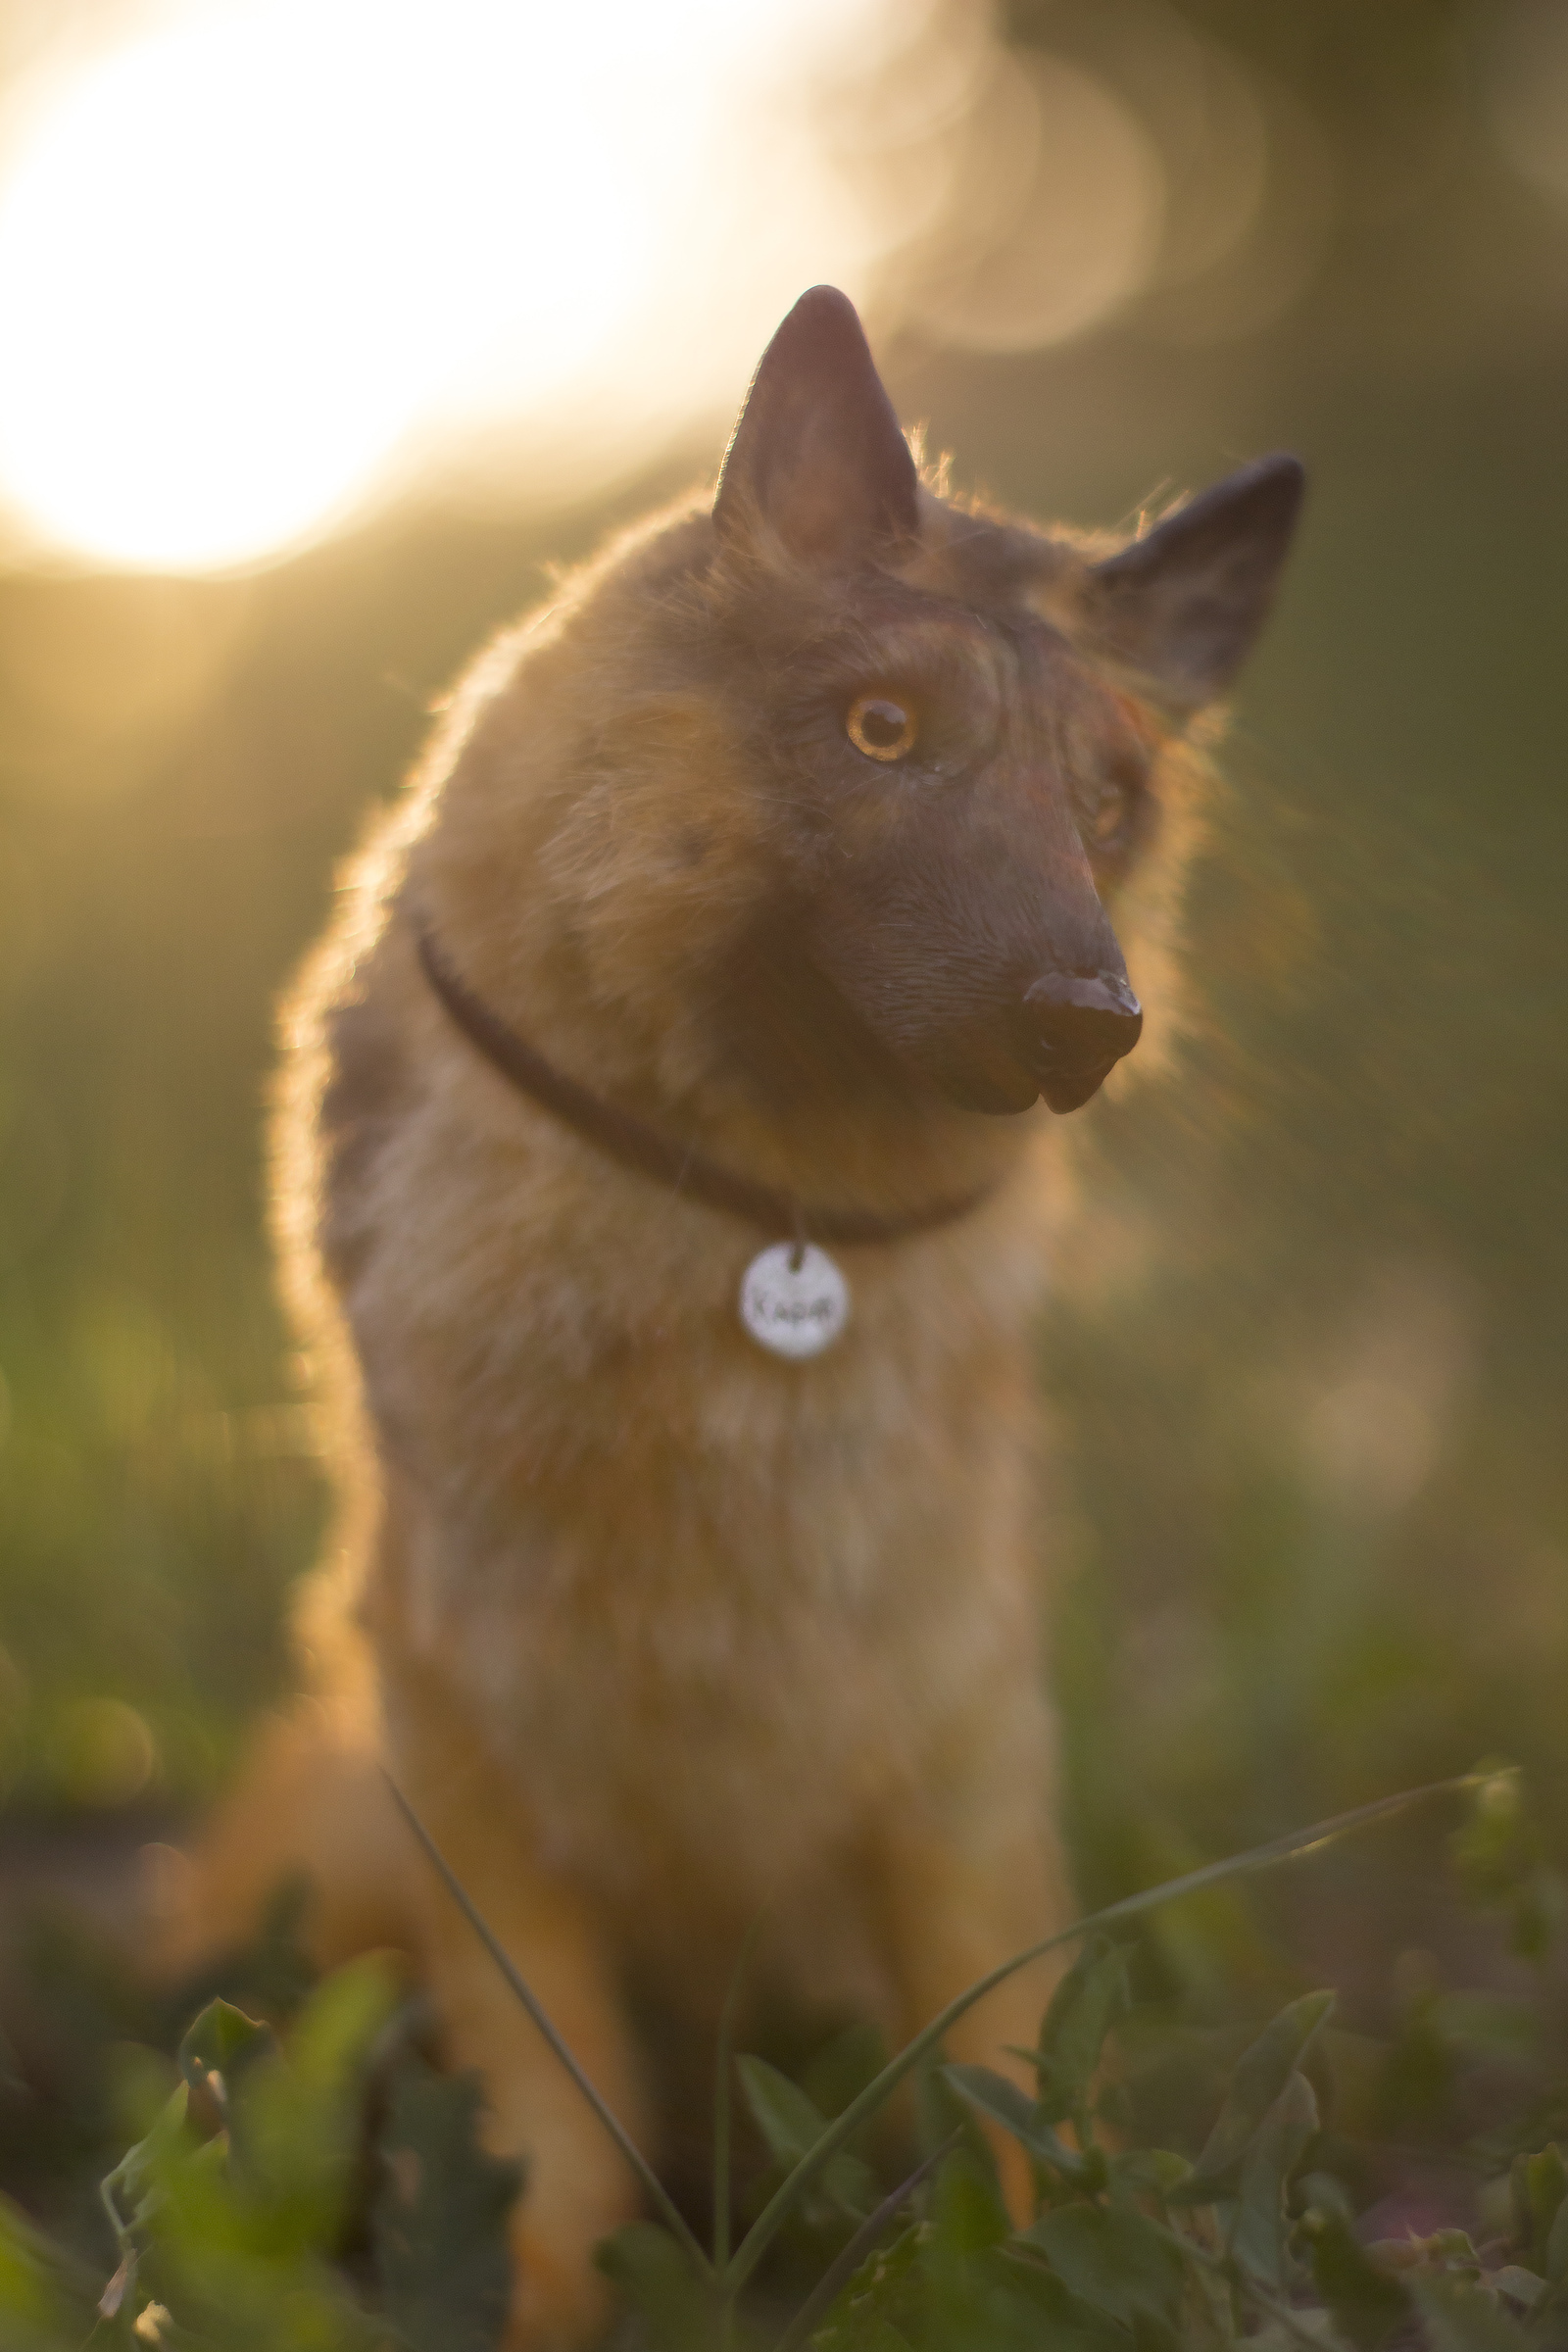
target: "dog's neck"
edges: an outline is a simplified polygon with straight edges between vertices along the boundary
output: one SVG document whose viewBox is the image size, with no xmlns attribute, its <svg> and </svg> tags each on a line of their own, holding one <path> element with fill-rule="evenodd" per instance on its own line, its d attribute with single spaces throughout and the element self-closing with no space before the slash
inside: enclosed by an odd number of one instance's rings
<svg viewBox="0 0 1568 2352">
<path fill-rule="evenodd" d="M 754 1189 L 815 1210 L 841 1208 L 894 1229 L 945 1222 L 951 1205 L 975 1203 L 1006 1179 L 1047 1114 L 996 1120 L 956 1109 L 911 1080 L 863 1033 L 828 984 L 791 970 L 763 939 L 746 942 L 712 978 L 666 1001 L 659 1023 L 643 1028 L 597 1001 L 565 926 L 559 930 L 546 906 L 526 926 L 509 925 L 514 952 L 503 960 L 489 932 L 475 936 L 458 902 L 425 885 L 408 894 L 403 910 L 413 943 L 427 932 L 464 990 L 536 1063 L 626 1124 L 713 1162 Z M 796 1219 L 773 1219 L 782 1235 L 794 1231 Z"/>
<path fill-rule="evenodd" d="M 901 1213 L 810 1200 L 762 1183 L 676 1140 L 601 1098 L 550 1062 L 471 990 L 428 929 L 419 930 L 416 945 L 426 980 L 458 1030 L 515 1091 L 541 1106 L 621 1167 L 732 1217 L 763 1234 L 851 1246 L 888 1246 L 969 1216 L 989 1197 L 990 1186 L 937 1199 Z"/>
</svg>

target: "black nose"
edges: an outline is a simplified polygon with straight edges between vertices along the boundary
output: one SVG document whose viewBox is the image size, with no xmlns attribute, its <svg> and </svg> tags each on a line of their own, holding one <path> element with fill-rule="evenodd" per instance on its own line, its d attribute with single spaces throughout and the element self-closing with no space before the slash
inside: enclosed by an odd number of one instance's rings
<svg viewBox="0 0 1568 2352">
<path fill-rule="evenodd" d="M 1038 979 L 1024 994 L 1025 1014 L 1032 1034 L 1031 1063 L 1040 1080 L 1042 1096 L 1053 1110 L 1063 1113 L 1088 1102 L 1117 1059 L 1134 1050 L 1143 1028 L 1143 1009 L 1123 975 L 1102 971 L 1094 974 L 1051 972 Z"/>
</svg>

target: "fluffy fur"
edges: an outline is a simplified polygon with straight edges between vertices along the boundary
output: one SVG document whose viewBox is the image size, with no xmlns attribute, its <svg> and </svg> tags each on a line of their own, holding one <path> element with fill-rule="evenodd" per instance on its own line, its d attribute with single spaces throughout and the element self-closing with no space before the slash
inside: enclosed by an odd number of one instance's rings
<svg viewBox="0 0 1568 2352">
<path fill-rule="evenodd" d="M 590 2247 L 636 2205 L 623 2168 L 388 1807 L 381 1758 L 633 2134 L 659 2146 L 626 2002 L 632 1984 L 710 2031 L 747 1927 L 766 1912 L 760 1975 L 876 2006 L 903 2036 L 984 1969 L 1068 1918 L 1042 1675 L 1030 1335 L 1066 1199 L 1061 1124 L 1045 1109 L 987 1117 L 963 1100 L 970 1060 L 1013 1086 L 1020 922 L 1083 936 L 1110 910 L 1155 1030 L 1172 1020 L 1171 921 L 1198 769 L 1186 721 L 1233 662 L 1156 563 L 1195 658 L 1098 550 L 906 484 L 849 306 L 819 293 L 793 314 L 759 376 L 718 501 L 655 517 L 486 651 L 455 697 L 413 789 L 344 876 L 340 913 L 287 1004 L 274 1154 L 276 1231 L 289 1303 L 320 1369 L 343 1501 L 335 1543 L 301 1610 L 312 1700 L 276 1728 L 195 1858 L 182 1947 L 241 1935 L 270 1884 L 300 1865 L 315 1878 L 314 1938 L 324 1960 L 373 1941 L 402 1947 L 428 1985 L 447 2060 L 482 2072 L 494 2143 L 529 2163 L 516 2224 L 515 2343 L 580 2342 L 601 2319 Z M 763 1236 L 624 1171 L 506 1084 L 446 1016 L 416 960 L 422 925 L 511 1025 L 605 1101 L 806 1201 L 903 1210 L 988 1184 L 985 1205 L 942 1230 L 840 1252 L 855 1303 L 842 1343 L 806 1365 L 766 1355 L 737 1320 L 738 1287 Z M 842 738 L 846 700 L 890 682 L 918 701 L 934 762 L 919 781 L 867 766 Z M 1005 2066 L 1003 2044 L 1031 2040 L 1045 1987 L 1038 1973 L 999 1991 L 955 2036 L 955 2053 Z M 1244 652 L 1283 549 L 1241 591 Z M 1018 811 L 988 833 L 982 789 Z M 1117 837 L 1093 833 L 1108 788 Z"/>
</svg>

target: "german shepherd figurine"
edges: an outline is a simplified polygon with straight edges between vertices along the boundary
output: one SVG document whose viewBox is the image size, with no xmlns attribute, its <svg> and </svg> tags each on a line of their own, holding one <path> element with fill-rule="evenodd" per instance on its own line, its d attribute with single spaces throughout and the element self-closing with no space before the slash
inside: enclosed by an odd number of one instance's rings
<svg viewBox="0 0 1568 2352">
<path fill-rule="evenodd" d="M 1267 612 L 1300 500 L 1298 464 L 1265 458 L 1116 550 L 1001 517 L 922 480 L 847 299 L 816 287 L 783 320 L 757 372 L 710 505 L 688 505 L 634 531 L 482 656 L 458 692 L 414 788 L 353 869 L 339 916 L 291 1003 L 276 1152 L 277 1228 L 289 1297 L 324 1376 L 343 1502 L 332 1561 L 310 1588 L 303 1628 L 318 1696 L 272 1735 L 191 1868 L 185 1950 L 239 1935 L 285 1872 L 309 1872 L 321 1960 L 382 1942 L 407 1951 L 428 1991 L 447 2062 L 481 2074 L 494 2147 L 523 2157 L 512 2342 L 530 2348 L 591 2339 L 604 2315 L 590 2250 L 637 2202 L 624 2163 L 501 1978 L 389 1800 L 383 1764 L 634 2138 L 653 2136 L 624 1989 L 633 1981 L 710 2028 L 750 1923 L 767 1913 L 777 1971 L 806 1987 L 841 1948 L 902 2037 L 989 1967 L 1070 1918 L 1053 1809 L 1053 1734 L 1039 1657 L 1031 1333 L 1059 1198 L 1060 1128 L 1140 1041 L 1143 994 L 1168 995 L 1166 939 L 1199 762 L 1189 723 L 1228 687 Z M 952 2034 L 951 2054 L 1000 2065 L 1035 2033 L 1043 1984 L 1014 1978 Z"/>
</svg>

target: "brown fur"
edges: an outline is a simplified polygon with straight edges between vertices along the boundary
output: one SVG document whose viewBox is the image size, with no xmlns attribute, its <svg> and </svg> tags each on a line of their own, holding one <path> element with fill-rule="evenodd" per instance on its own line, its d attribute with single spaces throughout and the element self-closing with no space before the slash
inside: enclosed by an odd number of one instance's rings
<svg viewBox="0 0 1568 2352">
<path fill-rule="evenodd" d="M 725 539 L 704 507 L 662 515 L 612 548 L 482 657 L 454 700 L 414 788 L 344 877 L 340 914 L 289 1002 L 274 1151 L 277 1236 L 290 1305 L 322 1369 L 344 1499 L 337 1543 L 301 1614 L 316 1699 L 278 1728 L 196 1858 L 186 1947 L 243 1932 L 268 1886 L 291 1865 L 313 1870 L 321 1958 L 384 1940 L 408 1950 L 429 1988 L 449 2062 L 483 2073 L 495 2144 L 529 2159 L 517 2225 L 516 2343 L 578 2342 L 599 2324 L 592 2242 L 636 2208 L 623 2167 L 391 1812 L 375 1767 L 384 1757 L 461 1878 L 634 2135 L 658 2146 L 622 1991 L 632 1977 L 710 2029 L 749 1924 L 764 1909 L 777 1972 L 877 2003 L 903 2036 L 987 1967 L 1070 1916 L 1052 1805 L 1053 1734 L 1040 1672 L 1031 1331 L 1066 1200 L 1062 1126 L 1045 1110 L 989 1119 L 949 1100 L 845 1005 L 847 957 L 879 952 L 874 897 L 853 902 L 832 843 L 802 883 L 792 765 L 823 758 L 778 714 L 854 682 L 944 667 L 1010 723 L 1027 656 L 1040 759 L 1070 784 L 1109 760 L 1131 765 L 1161 839 L 1098 875 L 1156 1029 L 1171 1025 L 1170 927 L 1198 767 L 1170 706 L 1102 635 L 1094 551 L 920 490 L 918 532 L 854 572 L 820 555 L 833 500 L 793 528 L 757 493 Z M 489 1005 L 602 1099 L 803 1200 L 901 1210 L 989 1183 L 986 1205 L 944 1230 L 838 1253 L 853 1286 L 853 1323 L 837 1348 L 806 1365 L 767 1356 L 738 1324 L 736 1291 L 762 1236 L 622 1170 L 504 1083 L 450 1022 L 417 967 L 415 924 L 428 924 Z M 955 2053 L 1006 2066 L 1003 2045 L 1032 2039 L 1045 1985 L 1038 1972 L 1001 1990 L 954 2035 Z M 869 799 L 844 821 L 886 830 L 902 804 Z M 820 955 L 793 956 L 802 923 L 833 920 Z"/>
</svg>

